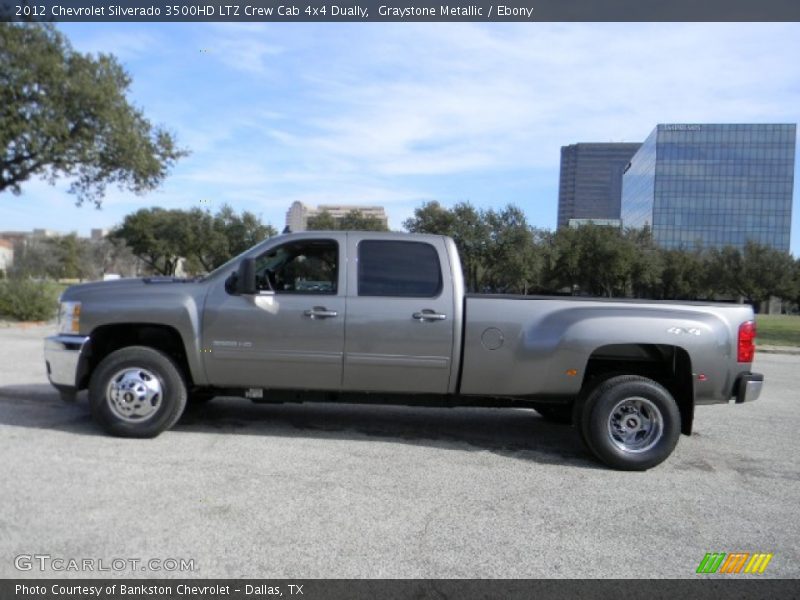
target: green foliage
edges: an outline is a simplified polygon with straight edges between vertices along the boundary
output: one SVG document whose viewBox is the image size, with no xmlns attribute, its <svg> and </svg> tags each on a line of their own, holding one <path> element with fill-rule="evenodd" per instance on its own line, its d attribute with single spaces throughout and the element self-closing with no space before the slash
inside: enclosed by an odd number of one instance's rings
<svg viewBox="0 0 800 600">
<path fill-rule="evenodd" d="M 389 231 L 383 220 L 373 216 L 364 214 L 360 211 L 356 209 L 348 212 L 339 222 L 339 229 L 346 231 Z"/>
<path fill-rule="evenodd" d="M 455 216 L 453 212 L 444 208 L 437 201 L 432 201 L 424 204 L 415 210 L 414 217 L 407 219 L 403 225 L 410 233 L 431 233 L 445 235 L 450 235 L 454 230 Z"/>
<path fill-rule="evenodd" d="M 773 296 L 800 302 L 800 261 L 796 261 L 787 253 L 751 242 L 741 251 L 730 246 L 721 250 L 687 249 L 663 249 L 654 245 L 649 228 L 623 231 L 609 227 L 589 225 L 574 229 L 566 228 L 553 232 L 537 230 L 529 226 L 522 211 L 511 205 L 501 210 L 479 211 L 467 203 L 457 204 L 450 210 L 435 202 L 429 202 L 416 209 L 413 217 L 406 220 L 403 225 L 409 232 L 451 235 L 459 250 L 467 289 L 472 292 L 545 293 L 569 293 L 611 297 L 628 296 L 659 299 L 743 299 L 758 306 Z"/>
<path fill-rule="evenodd" d="M 113 272 L 125 275 L 133 275 L 135 270 L 135 259 L 124 243 L 107 240 L 91 240 L 77 237 L 74 233 L 63 236 L 30 239 L 16 244 L 14 250 L 14 261 L 10 274 L 18 278 L 33 278 L 94 280 L 102 278 L 104 273 Z"/>
<path fill-rule="evenodd" d="M 541 253 L 536 252 L 534 230 L 528 225 L 525 215 L 519 208 L 510 205 L 500 211 L 490 210 L 482 214 L 489 233 L 487 242 L 484 246 L 485 282 L 487 288 L 497 292 L 525 294 L 539 282 L 542 265 Z"/>
<path fill-rule="evenodd" d="M 462 263 L 467 289 L 474 292 L 488 291 L 487 272 L 487 258 L 490 230 L 483 214 L 468 203 L 457 203 L 452 210 L 452 229 L 450 234 L 458 248 Z"/>
<path fill-rule="evenodd" d="M 332 216 L 330 212 L 324 210 L 316 215 L 308 218 L 307 225 L 307 230 L 324 231 L 332 231 L 337 230 L 338 226 L 336 219 Z"/>
<path fill-rule="evenodd" d="M 154 208 L 142 209 L 125 217 L 122 224 L 109 235 L 112 240 L 124 241 L 134 254 L 150 267 L 154 272 L 164 275 L 174 275 L 181 259 L 186 259 L 185 269 L 190 273 L 208 272 L 260 241 L 276 234 L 275 229 L 262 223 L 258 217 L 246 211 L 238 215 L 226 204 L 214 215 L 200 209 L 186 210 Z"/>
<path fill-rule="evenodd" d="M 712 268 L 719 274 L 721 287 L 724 292 L 742 296 L 750 303 L 760 304 L 768 301 L 771 296 L 790 298 L 795 295 L 795 282 L 794 278 L 795 262 L 789 254 L 749 241 L 742 252 L 732 248 L 725 248 L 712 254 Z"/>
<path fill-rule="evenodd" d="M 111 239 L 124 240 L 134 253 L 138 257 L 156 272 L 165 275 L 174 275 L 181 255 L 181 242 L 184 223 L 182 217 L 183 211 L 151 208 L 140 210 L 125 217 L 121 226 L 113 231 L 110 235 Z"/>
<path fill-rule="evenodd" d="M 348 212 L 345 216 L 340 219 L 333 217 L 329 212 L 324 210 L 318 214 L 309 218 L 307 224 L 307 230 L 326 231 L 332 231 L 336 230 L 349 231 L 388 231 L 384 221 L 373 216 L 364 214 L 359 210 L 355 209 Z"/>
<path fill-rule="evenodd" d="M 0 281 L 0 315 L 6 316 L 23 321 L 34 321 L 47 320 L 54 316 L 57 308 L 58 288 L 50 283 L 34 281 L 26 278 L 16 278 Z"/>
<path fill-rule="evenodd" d="M 19 194 L 23 183 L 32 177 L 45 177 L 51 184 L 59 177 L 74 178 L 70 189 L 80 203 L 89 200 L 100 206 L 106 185 L 110 183 L 137 193 L 152 190 L 160 184 L 175 161 L 186 154 L 166 131 L 151 124 L 139 109 L 129 103 L 125 96 L 132 81 L 113 55 L 101 54 L 94 56 L 74 51 L 66 38 L 50 24 L 3 24 L 0 31 L 0 192 L 7 190 Z"/>
<path fill-rule="evenodd" d="M 631 239 L 615 228 L 591 225 L 587 225 L 578 229 L 562 229 L 554 234 L 551 246 L 552 253 L 546 278 L 553 288 L 569 291 L 609 297 L 625 295 L 630 288 L 634 271 L 642 268 L 644 263 L 638 262 L 635 245 Z"/>
</svg>

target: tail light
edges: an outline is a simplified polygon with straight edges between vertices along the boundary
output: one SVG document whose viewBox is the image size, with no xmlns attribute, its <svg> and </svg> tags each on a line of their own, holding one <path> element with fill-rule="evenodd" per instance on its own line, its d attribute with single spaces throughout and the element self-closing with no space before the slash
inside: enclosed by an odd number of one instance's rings
<svg viewBox="0 0 800 600">
<path fill-rule="evenodd" d="M 754 321 L 748 321 L 741 324 L 738 331 L 738 343 L 737 360 L 741 363 L 748 363 L 753 362 L 755 351 L 756 326 Z"/>
</svg>

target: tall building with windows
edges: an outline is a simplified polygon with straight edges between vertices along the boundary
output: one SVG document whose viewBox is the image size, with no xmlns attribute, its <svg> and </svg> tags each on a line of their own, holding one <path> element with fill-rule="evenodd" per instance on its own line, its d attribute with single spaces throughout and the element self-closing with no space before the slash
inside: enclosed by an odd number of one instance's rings
<svg viewBox="0 0 800 600">
<path fill-rule="evenodd" d="M 294 201 L 287 211 L 286 216 L 286 227 L 293 232 L 306 231 L 309 218 L 316 216 L 324 212 L 330 214 L 334 219 L 338 220 L 344 217 L 349 213 L 353 211 L 359 211 L 364 217 L 372 217 L 380 220 L 383 224 L 388 226 L 388 219 L 383 206 L 337 205 L 320 205 L 317 207 L 310 207 L 298 201 Z"/>
<path fill-rule="evenodd" d="M 733 246 L 741 248 L 750 240 L 784 251 L 789 251 L 795 163 L 796 124 L 658 124 L 627 166 L 623 175 L 621 215 L 624 227 L 651 227 L 655 244 L 666 248 L 693 247 L 698 244 L 707 247 Z"/>
<path fill-rule="evenodd" d="M 622 171 L 642 144 L 636 143 L 578 143 L 562 147 L 559 187 L 558 220 L 558 228 L 567 227 L 571 220 L 592 220 L 619 219 Z"/>
</svg>

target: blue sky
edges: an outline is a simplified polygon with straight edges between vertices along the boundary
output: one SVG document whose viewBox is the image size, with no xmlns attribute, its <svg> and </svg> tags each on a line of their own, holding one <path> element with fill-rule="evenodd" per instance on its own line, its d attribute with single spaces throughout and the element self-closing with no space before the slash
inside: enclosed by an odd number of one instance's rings
<svg viewBox="0 0 800 600">
<path fill-rule="evenodd" d="M 670 23 L 590 24 L 410 24 L 154 24 L 60 24 L 76 50 L 115 53 L 132 76 L 131 98 L 153 122 L 167 126 L 193 154 L 179 162 L 161 189 L 141 197 L 110 187 L 102 210 L 75 206 L 65 183 L 28 182 L 19 198 L 5 193 L 0 199 L 0 230 L 41 227 L 87 234 L 91 227 L 112 227 L 127 213 L 146 206 L 178 208 L 231 206 L 252 211 L 281 230 L 290 202 L 383 204 L 395 230 L 424 201 L 437 200 L 446 205 L 466 200 L 483 209 L 513 203 L 524 209 L 533 225 L 554 229 L 556 221 L 560 146 L 575 142 L 642 141 L 657 123 L 748 122 L 800 122 L 800 24 L 674 24 Z M 792 252 L 800 256 L 800 210 L 793 211 Z M 800 179 L 795 175 L 795 200 Z"/>
</svg>

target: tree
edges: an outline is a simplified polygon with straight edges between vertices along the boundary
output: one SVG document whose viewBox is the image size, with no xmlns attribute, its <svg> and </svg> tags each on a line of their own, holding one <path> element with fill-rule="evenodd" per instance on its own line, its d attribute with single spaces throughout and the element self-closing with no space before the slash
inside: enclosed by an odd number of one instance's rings
<svg viewBox="0 0 800 600">
<path fill-rule="evenodd" d="M 182 230 L 185 224 L 183 211 L 163 209 L 155 207 L 141 209 L 125 217 L 122 224 L 108 235 L 113 240 L 124 240 L 136 256 L 158 274 L 169 276 L 174 275 L 180 259 L 187 250 L 182 243 L 186 238 Z"/>
<path fill-rule="evenodd" d="M 388 228 L 383 220 L 371 215 L 366 215 L 356 208 L 348 212 L 339 222 L 339 229 L 347 231 L 388 231 Z"/>
<path fill-rule="evenodd" d="M 800 307 L 800 257 L 794 261 L 792 273 L 792 290 L 791 299 L 797 307 Z"/>
<path fill-rule="evenodd" d="M 406 230 L 412 233 L 428 233 L 442 235 L 452 236 L 454 229 L 455 216 L 450 210 L 443 208 L 437 201 L 431 201 L 414 210 L 414 216 L 404 221 L 403 225 Z"/>
<path fill-rule="evenodd" d="M 263 224 L 257 216 L 247 211 L 238 214 L 228 205 L 223 205 L 215 216 L 199 209 L 193 209 L 187 213 L 182 227 L 180 244 L 183 249 L 183 255 L 187 260 L 187 270 L 191 272 L 210 271 L 223 264 L 233 257 L 243 252 L 266 238 L 274 236 L 277 232 L 272 226 Z"/>
<path fill-rule="evenodd" d="M 98 240 L 79 238 L 75 233 L 62 236 L 48 237 L 35 237 L 15 243 L 15 260 L 10 274 L 20 277 L 63 279 L 101 279 L 104 273 L 113 272 L 125 275 L 134 275 L 136 268 L 136 259 L 123 242 L 113 242 L 106 239 Z"/>
<path fill-rule="evenodd" d="M 478 211 L 469 202 L 462 202 L 455 205 L 452 210 L 453 217 L 452 236 L 460 254 L 467 290 L 473 292 L 482 292 L 486 286 L 486 253 L 490 238 L 490 230 L 486 222 L 485 215 Z"/>
<path fill-rule="evenodd" d="M 733 248 L 727 248 L 719 253 L 716 265 L 729 292 L 742 296 L 750 303 L 756 304 L 760 308 L 769 301 L 770 297 L 791 298 L 794 294 L 794 260 L 789 253 L 780 251 L 748 240 L 743 251 Z"/>
<path fill-rule="evenodd" d="M 94 280 L 102 279 L 104 274 L 112 273 L 127 277 L 138 275 L 138 267 L 139 261 L 123 240 L 113 240 L 106 237 L 100 240 L 91 240 L 86 255 L 88 278 Z"/>
<path fill-rule="evenodd" d="M 43 177 L 53 184 L 58 177 L 74 178 L 69 191 L 77 196 L 77 204 L 92 200 L 99 208 L 107 183 L 139 194 L 156 188 L 164 179 L 175 161 L 188 153 L 177 147 L 172 135 L 160 127 L 155 127 L 125 97 L 132 80 L 114 57 L 107 54 L 90 55 L 75 52 L 67 39 L 50 24 L 15 24 L 5 23 L 0 30 L 0 190 L 19 194 L 23 183 L 33 177 Z"/>
<path fill-rule="evenodd" d="M 631 272 L 631 291 L 633 296 L 639 298 L 652 298 L 657 295 L 663 273 L 664 265 L 662 252 L 654 245 L 650 228 L 645 227 L 640 229 L 629 229 L 624 232 L 624 236 L 635 249 L 633 257 Z"/>
<path fill-rule="evenodd" d="M 489 242 L 489 231 L 483 214 L 467 202 L 457 203 L 452 209 L 443 208 L 438 202 L 432 201 L 415 210 L 415 216 L 404 221 L 404 226 L 410 233 L 428 233 L 452 237 L 458 249 L 467 290 L 471 292 L 483 291 L 484 286 L 486 248 Z"/>
<path fill-rule="evenodd" d="M 625 296 L 633 269 L 634 259 L 636 251 L 631 242 L 623 236 L 619 230 L 611 227 L 588 225 L 578 229 L 581 248 L 581 279 L 586 290 L 595 295 L 610 297 L 619 296 Z"/>
<path fill-rule="evenodd" d="M 225 205 L 214 215 L 197 208 L 188 211 L 157 208 L 142 209 L 126 216 L 122 224 L 110 234 L 111 239 L 124 240 L 136 256 L 158 273 L 169 276 L 174 275 L 181 259 L 185 261 L 185 270 L 190 273 L 208 272 L 266 238 L 276 234 L 276 230 L 269 225 L 265 225 L 253 214 L 245 211 L 238 215 L 229 205 Z"/>
<path fill-rule="evenodd" d="M 549 287 L 553 289 L 569 288 L 570 293 L 580 286 L 581 275 L 582 249 L 579 243 L 579 236 L 578 229 L 568 228 L 563 228 L 552 234 L 548 240 L 548 250 L 546 254 L 545 269 L 545 277 Z"/>
<path fill-rule="evenodd" d="M 626 295 L 631 283 L 635 263 L 636 249 L 633 242 L 622 234 L 619 230 L 614 228 L 589 224 L 576 229 L 566 228 L 557 231 L 552 242 L 552 254 L 547 271 L 549 280 L 554 287 L 577 289 L 595 295 L 611 297 Z"/>
<path fill-rule="evenodd" d="M 366 215 L 357 209 L 353 209 L 340 218 L 336 218 L 328 211 L 324 210 L 308 219 L 307 226 L 307 230 L 318 230 L 367 231 L 388 231 L 388 228 L 383 220 L 371 215 Z"/>
<path fill-rule="evenodd" d="M 430 233 L 452 237 L 458 249 L 467 290 L 473 292 L 481 292 L 487 289 L 507 291 L 521 291 L 525 293 L 530 285 L 532 273 L 531 264 L 521 257 L 531 250 L 532 236 L 521 210 L 510 205 L 499 212 L 492 211 L 486 212 L 477 210 L 468 202 L 457 203 L 452 209 L 443 208 L 438 202 L 432 201 L 415 210 L 414 216 L 404 221 L 404 228 L 413 233 Z M 523 244 L 518 248 L 514 249 L 514 244 Z M 515 259 L 513 263 L 508 262 L 511 257 Z M 522 268 L 518 273 L 515 268 Z"/>
<path fill-rule="evenodd" d="M 235 256 L 241 253 L 267 238 L 277 235 L 277 230 L 270 225 L 262 223 L 259 217 L 248 211 L 238 214 L 228 205 L 223 205 L 214 217 L 214 226 L 224 237 L 227 242 L 227 248 L 225 254 L 216 258 L 215 263 L 215 268 Z"/>
<path fill-rule="evenodd" d="M 88 248 L 88 240 L 79 240 L 76 234 L 72 233 L 52 240 L 50 241 L 57 258 L 60 268 L 56 278 L 61 279 L 83 279 L 89 276 L 89 271 L 87 262 L 83 260 L 86 256 Z"/>
<path fill-rule="evenodd" d="M 14 261 L 9 274 L 16 277 L 28 278 L 30 277 L 39 278 L 51 277 L 57 279 L 60 268 L 57 255 L 52 251 L 52 246 L 48 239 L 34 239 L 22 240 L 14 244 Z"/>
<path fill-rule="evenodd" d="M 667 249 L 661 250 L 660 255 L 663 262 L 663 268 L 661 274 L 661 282 L 658 293 L 654 295 L 664 299 L 691 300 L 700 298 L 705 295 L 705 286 L 707 266 L 707 259 L 705 253 L 698 249 L 693 251 L 682 249 Z"/>
<path fill-rule="evenodd" d="M 530 288 L 538 285 L 542 269 L 541 254 L 536 252 L 534 232 L 529 226 L 523 212 L 517 207 L 509 205 L 500 211 L 490 210 L 482 214 L 489 232 L 489 237 L 485 253 L 485 280 L 491 290 L 497 292 L 528 294 Z"/>
<path fill-rule="evenodd" d="M 308 218 L 307 223 L 307 230 L 324 231 L 333 231 L 338 229 L 336 219 L 326 209 L 316 215 Z"/>
</svg>

